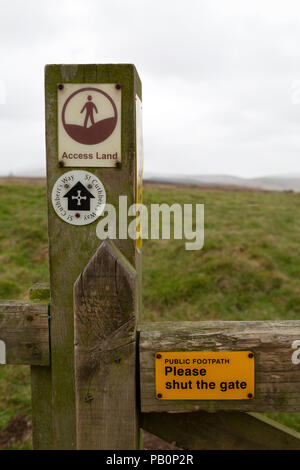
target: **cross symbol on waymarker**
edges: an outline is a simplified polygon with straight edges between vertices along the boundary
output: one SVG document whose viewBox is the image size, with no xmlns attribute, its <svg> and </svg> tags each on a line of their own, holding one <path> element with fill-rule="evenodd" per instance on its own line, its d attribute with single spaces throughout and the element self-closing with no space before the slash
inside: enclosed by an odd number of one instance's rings
<svg viewBox="0 0 300 470">
<path fill-rule="evenodd" d="M 90 209 L 90 203 L 91 199 L 95 199 L 95 197 L 79 180 L 63 197 L 68 199 L 68 210 L 74 211 L 72 210 L 89 211 Z"/>
<path fill-rule="evenodd" d="M 77 206 L 81 206 L 81 200 L 85 200 L 88 198 L 85 196 L 81 196 L 81 190 L 77 190 L 77 196 L 72 196 L 73 201 L 75 199 L 77 199 Z"/>
</svg>

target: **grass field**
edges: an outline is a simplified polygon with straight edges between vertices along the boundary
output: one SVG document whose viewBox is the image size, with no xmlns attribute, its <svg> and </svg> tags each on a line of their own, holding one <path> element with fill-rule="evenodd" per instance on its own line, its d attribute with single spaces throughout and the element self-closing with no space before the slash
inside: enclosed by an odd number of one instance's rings
<svg viewBox="0 0 300 470">
<path fill-rule="evenodd" d="M 299 319 L 300 313 L 300 194 L 223 190 L 184 186 L 145 184 L 144 203 L 205 203 L 205 247 L 199 251 L 185 251 L 184 240 L 145 240 L 143 246 L 143 320 L 151 321 L 202 320 L 244 320 Z M 14 183 L 0 182 L 0 299 L 28 299 L 28 289 L 36 282 L 48 281 L 46 206 L 46 193 L 44 185 L 33 181 Z M 0 366 L 0 447 L 2 434 L 13 417 L 23 415 L 29 420 L 31 410 L 30 401 L 29 368 L 16 366 Z M 292 413 L 272 415 L 272 417 L 300 432 L 300 415 Z M 22 443 L 10 441 L 8 448 L 31 448 L 30 436 Z"/>
</svg>

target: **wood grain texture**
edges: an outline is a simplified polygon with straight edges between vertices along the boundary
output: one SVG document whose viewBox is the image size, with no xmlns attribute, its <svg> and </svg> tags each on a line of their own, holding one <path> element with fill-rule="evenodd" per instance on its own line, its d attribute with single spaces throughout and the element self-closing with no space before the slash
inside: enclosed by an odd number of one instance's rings
<svg viewBox="0 0 300 470">
<path fill-rule="evenodd" d="M 52 413 L 52 398 L 51 367 L 31 366 L 31 394 L 32 416 L 32 430 L 33 450 L 53 450 L 53 436 Z"/>
<path fill-rule="evenodd" d="M 292 342 L 300 337 L 300 321 L 268 321 L 256 322 L 213 321 L 209 322 L 182 322 L 146 323 L 139 325 L 140 335 L 140 351 L 141 407 L 142 412 L 185 412 L 202 410 L 211 411 L 227 410 L 234 411 L 277 412 L 300 411 L 300 366 L 292 363 Z M 154 352 L 159 351 L 238 351 L 240 350 L 252 350 L 255 354 L 255 398 L 250 400 L 160 400 L 155 398 Z"/>
<path fill-rule="evenodd" d="M 32 304 L 9 301 L 0 301 L 0 339 L 4 341 L 6 346 L 6 364 L 20 364 L 45 366 L 49 364 L 50 357 L 49 348 L 48 306 L 39 304 Z"/>
<path fill-rule="evenodd" d="M 52 412 L 52 391 L 51 366 L 39 367 L 41 366 L 31 366 L 31 395 L 32 417 L 32 437 L 34 450 L 51 450 L 53 447 L 53 435 Z M 43 303 L 49 308 L 50 294 L 49 283 L 36 283 L 29 291 L 29 297 L 31 301 Z"/>
<path fill-rule="evenodd" d="M 176 414 L 168 413 L 146 413 L 142 415 L 142 427 L 146 430 L 169 442 L 174 442 L 178 447 L 191 450 L 300 450 L 300 434 L 266 417 L 254 413 L 226 412 L 209 413 L 204 411 L 197 412 Z"/>
<path fill-rule="evenodd" d="M 120 195 L 127 195 L 129 205 L 135 202 L 136 189 L 135 116 L 135 94 L 141 95 L 141 83 L 134 66 L 130 64 L 104 65 L 92 64 L 82 65 L 47 65 L 45 72 L 46 131 L 47 173 L 48 217 L 50 276 L 51 300 L 51 351 L 53 402 L 54 449 L 76 449 L 76 439 L 74 355 L 74 332 L 73 287 L 76 280 L 98 248 L 100 241 L 96 235 L 96 223 L 79 227 L 67 224 L 56 215 L 51 202 L 51 194 L 53 186 L 57 179 L 72 168 L 62 168 L 58 167 L 57 114 L 57 84 L 62 83 L 120 83 L 122 88 L 121 140 L 122 160 L 122 168 L 81 168 L 96 175 L 105 186 L 107 202 L 117 207 Z M 116 245 L 135 268 L 137 257 L 134 240 L 116 240 Z"/>
<path fill-rule="evenodd" d="M 135 322 L 136 300 L 136 272 L 112 242 L 104 241 L 79 277 L 75 284 L 74 293 L 75 336 L 75 379 L 77 418 L 77 449 L 136 449 L 138 440 L 138 428 L 136 406 L 136 341 Z"/>
</svg>

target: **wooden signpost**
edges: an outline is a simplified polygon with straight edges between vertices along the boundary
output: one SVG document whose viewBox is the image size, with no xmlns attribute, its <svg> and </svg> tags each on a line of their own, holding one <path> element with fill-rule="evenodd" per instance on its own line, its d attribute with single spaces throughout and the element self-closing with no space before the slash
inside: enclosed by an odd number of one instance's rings
<svg viewBox="0 0 300 470">
<path fill-rule="evenodd" d="M 99 237 L 95 227 L 105 212 L 105 203 L 118 207 L 120 196 L 127 196 L 128 206 L 142 201 L 141 83 L 134 65 L 48 65 L 45 72 L 48 225 L 49 239 L 50 285 L 35 285 L 30 292 L 31 303 L 0 302 L 0 363 L 31 365 L 33 438 L 34 449 L 140 449 L 140 428 L 142 428 L 187 449 L 300 449 L 300 435 L 261 415 L 257 412 L 300 412 L 300 321 L 262 322 L 203 322 L 139 323 L 141 308 L 141 242 L 123 235 L 129 221 L 116 212 L 119 231 L 116 238 Z"/>
<path fill-rule="evenodd" d="M 62 101 L 66 103 L 72 93 L 79 90 L 84 104 L 90 95 L 96 103 L 96 94 L 101 95 L 97 106 L 99 115 L 105 107 L 105 119 L 109 119 L 111 100 L 118 101 L 118 112 L 115 132 L 119 133 L 121 154 L 113 166 L 106 167 L 106 159 L 93 160 L 94 166 L 87 169 L 101 181 L 105 189 L 107 202 L 117 207 L 120 195 L 127 196 L 129 205 L 135 203 L 136 191 L 136 139 L 135 100 L 137 94 L 141 99 L 141 84 L 134 65 L 51 65 L 46 67 L 45 75 L 48 215 L 51 302 L 50 303 L 51 321 L 50 326 L 51 344 L 53 447 L 59 449 L 79 448 L 83 445 L 92 446 L 97 439 L 98 449 L 107 446 L 107 441 L 101 442 L 101 435 L 92 436 L 92 424 L 87 423 L 89 415 L 99 428 L 103 423 L 97 420 L 102 411 L 114 407 L 109 390 L 105 389 L 105 396 L 101 395 L 100 387 L 103 379 L 103 363 L 98 371 L 93 361 L 100 361 L 110 347 L 108 338 L 130 319 L 134 322 L 138 307 L 132 308 L 135 300 L 131 299 L 130 314 L 128 303 L 130 299 L 126 298 L 123 305 L 110 305 L 110 301 L 118 303 L 118 284 L 123 276 L 133 276 L 132 271 L 138 271 L 138 254 L 133 240 L 129 238 L 106 243 L 100 249 L 101 241 L 97 238 L 95 224 L 80 226 L 67 223 L 59 218 L 53 209 L 52 199 L 52 189 L 57 180 L 71 169 L 61 166 L 64 160 L 59 152 L 90 154 L 116 153 L 113 141 L 111 152 L 106 138 L 106 152 L 102 152 L 103 141 L 92 145 L 79 143 L 79 152 L 73 152 L 77 141 L 69 139 L 61 151 L 58 139 L 62 132 L 63 125 L 58 104 Z M 122 448 L 133 448 L 136 437 L 136 430 L 132 429 L 133 436 L 129 435 L 127 427 L 119 432 L 127 442 L 120 441 Z M 135 415 L 135 388 L 130 384 L 132 394 L 128 399 L 132 412 L 131 420 Z M 112 359 L 112 367 L 124 372 L 124 361 L 118 364 Z M 81 170 L 91 159 L 77 158 L 75 163 L 81 162 Z M 82 278 L 89 291 L 87 300 L 82 288 Z M 99 356 L 94 357 L 95 343 L 98 338 Z M 103 89 L 105 96 L 95 92 L 91 88 Z M 114 449 L 119 443 L 117 435 L 116 441 L 111 443 Z M 76 416 L 80 416 L 83 421 L 76 425 Z M 68 142 L 72 142 L 72 152 L 68 152 Z M 124 404 L 124 398 L 121 393 L 117 395 Z M 86 373 L 81 370 L 84 364 L 87 368 Z M 135 381 L 133 368 L 131 381 Z M 136 363 L 134 357 L 127 360 Z M 81 102 L 76 109 L 82 110 Z M 86 309 L 83 317 L 83 302 Z M 114 426 L 121 426 L 119 420 Z M 93 266 L 97 261 L 100 266 Z M 63 100 L 60 93 L 65 94 Z M 131 351 L 135 355 L 135 347 Z M 105 365 L 109 374 L 109 366 Z"/>
</svg>

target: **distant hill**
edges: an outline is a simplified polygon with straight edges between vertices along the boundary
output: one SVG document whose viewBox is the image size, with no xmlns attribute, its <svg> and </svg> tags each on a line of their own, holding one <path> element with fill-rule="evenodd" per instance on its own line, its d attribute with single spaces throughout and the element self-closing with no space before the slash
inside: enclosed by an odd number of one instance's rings
<svg viewBox="0 0 300 470">
<path fill-rule="evenodd" d="M 143 179 L 151 182 L 172 183 L 184 184 L 221 186 L 243 188 L 256 189 L 274 191 L 289 191 L 300 192 L 300 174 L 292 174 L 268 176 L 253 178 L 244 178 L 231 175 L 172 175 L 164 174 L 160 175 L 151 173 L 145 173 Z M 41 178 L 45 177 L 45 168 L 38 168 L 34 170 L 24 169 L 9 175 L 1 175 L 0 177 L 12 177 Z"/>
<path fill-rule="evenodd" d="M 145 174 L 144 179 L 149 181 L 160 182 L 164 182 L 184 184 L 190 184 L 220 186 L 234 186 L 238 187 L 277 191 L 291 191 L 300 192 L 300 175 L 287 175 L 269 176 L 254 178 L 245 178 L 229 175 L 165 175 Z"/>
</svg>

